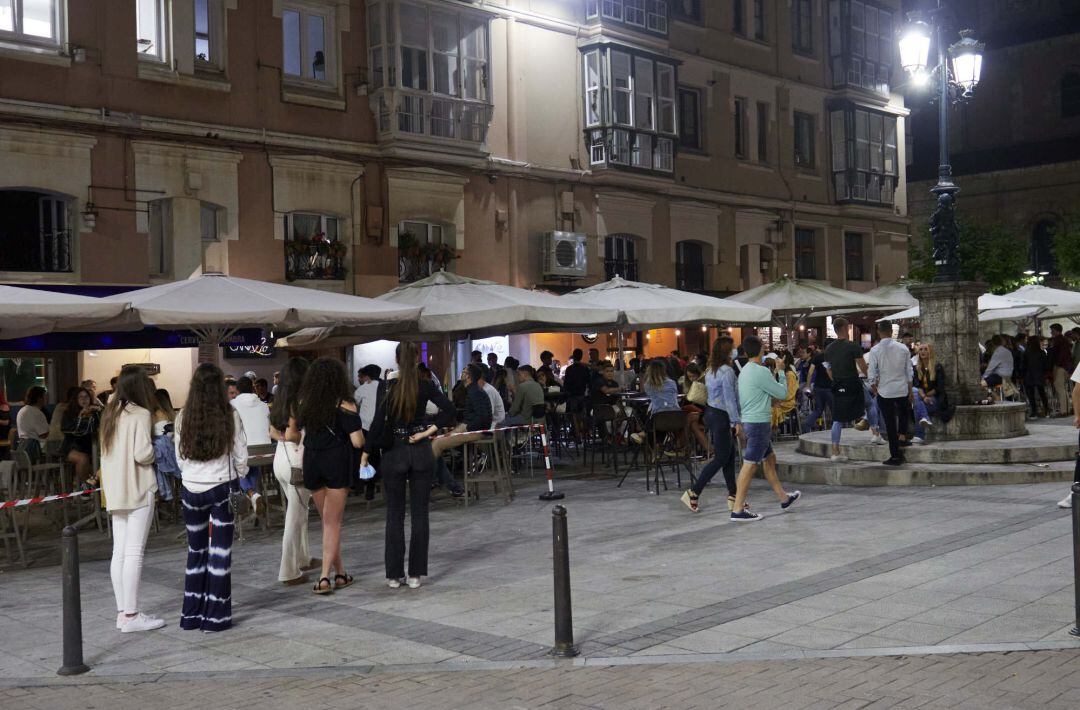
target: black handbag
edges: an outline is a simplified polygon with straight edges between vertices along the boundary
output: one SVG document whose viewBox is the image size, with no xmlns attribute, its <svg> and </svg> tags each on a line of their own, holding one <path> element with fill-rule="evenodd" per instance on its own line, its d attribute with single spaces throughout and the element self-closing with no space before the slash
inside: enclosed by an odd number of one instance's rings
<svg viewBox="0 0 1080 710">
<path fill-rule="evenodd" d="M 251 510 L 251 502 L 247 495 L 239 486 L 239 476 L 236 472 L 233 463 L 232 454 L 231 449 L 228 454 L 229 458 L 230 476 L 229 482 L 228 505 L 230 511 L 236 516 L 245 517 Z"/>
</svg>

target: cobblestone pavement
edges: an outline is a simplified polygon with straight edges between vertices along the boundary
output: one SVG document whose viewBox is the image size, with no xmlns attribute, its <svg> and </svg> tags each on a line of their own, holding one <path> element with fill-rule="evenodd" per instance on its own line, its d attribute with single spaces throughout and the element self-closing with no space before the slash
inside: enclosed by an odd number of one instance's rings
<svg viewBox="0 0 1080 710">
<path fill-rule="evenodd" d="M 138 683 L 93 680 L 92 684 L 0 688 L 0 706 L 8 710 L 122 710 L 167 707 L 171 710 L 204 710 L 208 707 L 273 709 L 303 707 L 334 708 L 532 708 L 677 708 L 681 709 L 742 707 L 798 709 L 823 708 L 1007 708 L 1074 709 L 1080 705 L 1080 652 L 1062 651 L 813 659 L 785 661 L 548 667 L 450 672 L 425 669 L 360 672 L 311 671 L 258 679 L 246 674 L 228 678 L 196 673 L 177 674 Z"/>
<path fill-rule="evenodd" d="M 1068 635 L 1074 620 L 1069 514 L 1053 505 L 1065 493 L 1062 485 L 924 488 L 804 487 L 804 498 L 786 515 L 760 482 L 751 500 L 767 519 L 749 526 L 729 523 L 723 492 L 706 491 L 700 515 L 689 514 L 674 489 L 658 496 L 646 494 L 640 473 L 632 475 L 621 489 L 609 478 L 562 480 L 569 517 L 576 640 L 589 663 L 654 662 L 667 669 L 686 662 L 801 662 L 824 651 L 841 655 L 908 655 L 928 653 L 1080 649 L 1080 640 Z M 551 505 L 537 500 L 541 478 L 527 479 L 512 504 L 492 496 L 467 507 L 441 497 L 432 513 L 432 575 L 419 590 L 386 589 L 382 572 L 383 510 L 352 505 L 346 516 L 343 555 L 359 583 L 330 597 L 313 597 L 309 587 L 285 587 L 276 582 L 281 529 L 253 532 L 235 549 L 233 567 L 235 629 L 219 634 L 182 633 L 177 626 L 185 551 L 174 526 L 154 534 L 143 572 L 143 608 L 168 620 L 162 632 L 124 636 L 116 632 L 104 536 L 85 531 L 82 573 L 85 655 L 96 681 L 170 678 L 173 673 L 228 672 L 243 680 L 250 673 L 289 674 L 305 668 L 356 668 L 367 682 L 380 682 L 369 670 L 428 664 L 489 669 L 489 662 L 543 662 L 552 642 Z M 60 658 L 59 571 L 55 566 L 0 572 L 0 690 L 53 678 Z M 318 521 L 313 519 L 310 535 L 317 555 Z"/>
</svg>

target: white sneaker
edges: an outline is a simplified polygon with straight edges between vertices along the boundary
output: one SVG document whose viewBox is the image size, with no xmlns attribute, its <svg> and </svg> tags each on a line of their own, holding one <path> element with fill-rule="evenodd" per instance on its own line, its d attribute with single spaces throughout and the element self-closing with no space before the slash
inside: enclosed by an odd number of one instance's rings
<svg viewBox="0 0 1080 710">
<path fill-rule="evenodd" d="M 160 629 L 165 625 L 165 620 L 147 615 L 140 612 L 135 617 L 125 618 L 120 630 L 123 633 L 139 632 Z"/>
<path fill-rule="evenodd" d="M 645 439 L 645 434 L 641 432 L 635 432 L 630 435 L 630 440 L 639 445 L 643 443 Z"/>
<path fill-rule="evenodd" d="M 260 502 L 264 502 L 260 493 L 253 493 L 251 496 L 252 509 L 253 513 L 256 518 L 260 513 Z"/>
<path fill-rule="evenodd" d="M 404 579 L 392 578 L 387 578 L 387 586 L 392 589 L 397 589 L 401 587 Z"/>
<path fill-rule="evenodd" d="M 870 438 L 870 443 L 874 445 L 884 445 L 885 441 L 883 437 L 879 434 L 875 434 Z"/>
<path fill-rule="evenodd" d="M 921 437 L 916 437 L 918 436 L 911 438 L 911 443 L 914 445 L 921 445 L 925 443 L 924 439 Z"/>
<path fill-rule="evenodd" d="M 844 455 L 840 454 L 834 454 L 830 456 L 830 460 L 834 462 L 848 462 L 848 457 Z"/>
<path fill-rule="evenodd" d="M 1072 506 L 1071 493 L 1057 503 L 1057 507 L 1064 509 L 1070 509 Z"/>
<path fill-rule="evenodd" d="M 421 585 L 421 577 L 407 577 L 406 582 L 407 586 L 411 589 L 418 589 Z"/>
<path fill-rule="evenodd" d="M 116 627 L 120 631 L 122 629 L 125 618 L 125 614 L 122 612 L 117 612 Z"/>
<path fill-rule="evenodd" d="M 928 427 L 933 427 L 933 423 L 929 418 L 924 418 L 919 420 L 919 424 L 923 427 L 930 428 Z"/>
</svg>

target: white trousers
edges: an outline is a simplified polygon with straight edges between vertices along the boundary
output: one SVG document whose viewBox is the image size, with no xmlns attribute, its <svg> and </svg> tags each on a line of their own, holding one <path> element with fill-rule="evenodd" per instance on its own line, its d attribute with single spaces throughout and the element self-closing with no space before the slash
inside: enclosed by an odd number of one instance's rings
<svg viewBox="0 0 1080 710">
<path fill-rule="evenodd" d="M 132 510 L 112 511 L 113 549 L 110 571 L 118 612 L 133 614 L 139 611 L 138 594 L 145 546 L 153 519 L 154 503 Z"/>
<path fill-rule="evenodd" d="M 307 536 L 310 491 L 302 486 L 293 486 L 290 482 L 292 465 L 300 467 L 302 463 L 302 450 L 293 442 L 278 442 L 273 465 L 274 474 L 286 496 L 286 507 L 281 559 L 279 569 L 279 581 L 289 581 L 302 575 L 301 567 L 307 566 L 311 560 Z"/>
</svg>

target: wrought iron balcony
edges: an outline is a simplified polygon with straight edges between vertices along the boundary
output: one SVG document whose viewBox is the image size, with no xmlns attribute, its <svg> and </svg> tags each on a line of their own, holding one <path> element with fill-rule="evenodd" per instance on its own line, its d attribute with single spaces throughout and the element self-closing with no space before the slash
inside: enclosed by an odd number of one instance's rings
<svg viewBox="0 0 1080 710">
<path fill-rule="evenodd" d="M 69 273 L 73 272 L 72 250 L 72 235 L 70 230 L 57 231 L 32 234 L 23 234 L 13 233 L 5 235 L 0 253 L 0 271 L 24 272 Z"/>
<path fill-rule="evenodd" d="M 635 259 L 630 260 L 620 259 L 612 259 L 606 258 L 604 261 L 605 279 L 610 280 L 616 276 L 620 276 L 624 279 L 634 281 L 638 280 L 638 261 Z"/>
<path fill-rule="evenodd" d="M 304 240 L 289 240 L 285 242 L 286 280 L 290 281 L 299 280 L 343 280 L 347 271 L 345 263 L 347 251 L 344 242 L 314 239 L 310 241 Z"/>
</svg>

